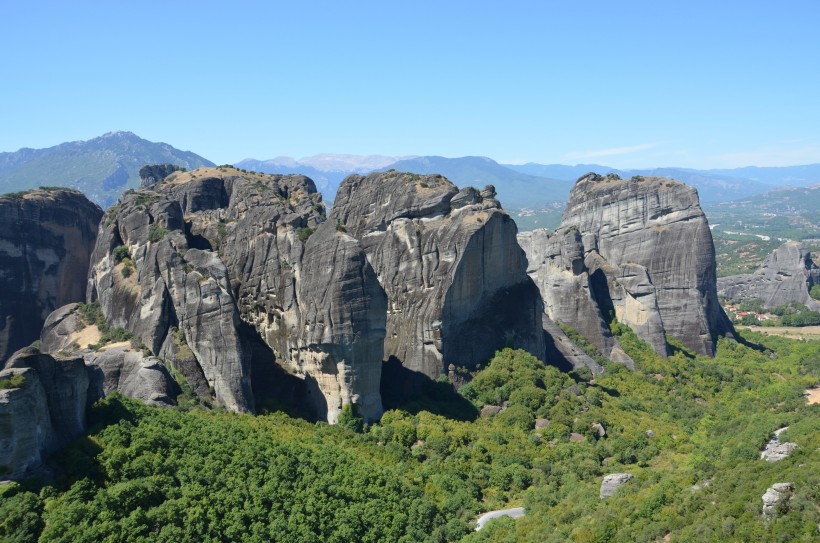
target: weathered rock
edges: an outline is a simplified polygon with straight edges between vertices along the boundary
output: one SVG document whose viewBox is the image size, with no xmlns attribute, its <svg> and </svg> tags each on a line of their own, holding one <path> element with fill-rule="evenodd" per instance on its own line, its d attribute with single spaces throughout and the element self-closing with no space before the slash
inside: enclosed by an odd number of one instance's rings
<svg viewBox="0 0 820 543">
<path fill-rule="evenodd" d="M 539 429 L 546 428 L 549 426 L 550 422 L 548 419 L 542 418 L 536 418 L 534 426 L 535 429 Z"/>
<path fill-rule="evenodd" d="M 357 404 L 359 413 L 367 420 L 378 420 L 382 414 L 380 387 L 382 357 L 384 346 L 387 304 L 387 297 L 358 242 L 347 234 L 338 230 L 335 221 L 331 220 L 319 226 L 317 231 L 307 240 L 299 290 L 299 299 L 304 302 L 301 315 L 304 326 L 299 334 L 298 350 L 291 358 L 306 375 L 317 384 L 321 395 L 314 395 L 314 400 L 320 400 L 316 410 L 321 418 L 334 423 L 345 404 Z"/>
<path fill-rule="evenodd" d="M 89 379 L 81 358 L 55 359 L 34 349 L 24 349 L 17 352 L 6 364 L 6 369 L 0 371 L 0 380 L 22 377 L 23 384 L 18 388 L 0 390 L 0 466 L 7 468 L 4 477 L 18 478 L 28 470 L 38 467 L 46 456 L 82 434 L 86 427 L 85 414 Z"/>
<path fill-rule="evenodd" d="M 554 233 L 540 230 L 520 235 L 519 239 L 527 254 L 530 274 L 540 289 L 547 315 L 553 320 L 571 326 L 609 358 L 630 362 L 610 332 L 608 324 L 613 318 L 628 325 L 660 354 L 667 355 L 666 336 L 675 337 L 689 349 L 701 354 L 714 355 L 713 336 L 732 332 L 731 324 L 717 302 L 714 249 L 707 221 L 699 205 L 696 190 L 677 182 L 653 177 L 623 180 L 612 174 L 605 177 L 589 174 L 580 178 L 573 189 L 559 229 Z"/>
<path fill-rule="evenodd" d="M 250 358 L 240 333 L 241 316 L 259 326 L 257 317 L 265 305 L 275 305 L 281 267 L 292 260 L 291 255 L 271 251 L 279 238 L 289 238 L 289 245 L 300 245 L 293 225 L 306 226 L 303 215 L 296 214 L 288 199 L 293 198 L 310 208 L 310 202 L 288 190 L 294 182 L 307 194 L 313 183 L 300 176 L 288 178 L 241 174 L 237 170 L 201 169 L 190 173 L 178 172 L 149 188 L 125 194 L 118 205 L 107 212 L 92 259 L 88 296 L 98 301 L 109 324 L 129 329 L 154 353 L 170 359 L 180 345 L 190 350 L 217 401 L 233 411 L 248 411 L 254 408 L 250 377 Z M 287 273 L 288 293 L 292 299 L 295 286 L 290 267 Z M 126 277 L 122 272 L 131 261 L 135 271 Z"/>
<path fill-rule="evenodd" d="M 777 429 L 771 439 L 769 440 L 761 453 L 760 458 L 764 459 L 768 462 L 776 462 L 784 459 L 790 456 L 793 451 L 800 447 L 795 443 L 789 442 L 781 443 L 779 436 L 783 432 L 787 430 L 789 426 Z"/>
<path fill-rule="evenodd" d="M 384 358 L 398 360 L 406 369 L 434 378 L 445 375 L 449 363 L 470 368 L 491 357 L 496 350 L 508 344 L 523 348 L 542 359 L 544 350 L 540 300 L 537 289 L 527 275 L 524 255 L 515 239 L 516 225 L 499 206 L 493 188 L 488 186 L 480 193 L 474 189 L 459 190 L 449 181 L 438 175 L 421 176 L 390 171 L 366 176 L 351 175 L 340 185 L 331 214 L 346 232 L 359 241 L 387 296 L 387 333 L 384 348 Z"/>
<path fill-rule="evenodd" d="M 605 476 L 602 482 L 599 495 L 601 500 L 613 496 L 618 488 L 633 478 L 634 476 L 628 473 L 613 473 Z"/>
<path fill-rule="evenodd" d="M 762 498 L 763 503 L 762 514 L 765 517 L 769 517 L 776 514 L 779 505 L 791 498 L 793 489 L 792 483 L 784 482 L 786 483 L 776 483 L 767 489 Z"/>
<path fill-rule="evenodd" d="M 176 404 L 177 386 L 164 364 L 153 357 L 147 357 L 126 347 L 115 347 L 98 353 L 87 352 L 85 357 L 90 378 L 89 401 L 93 402 L 115 391 L 153 406 L 166 407 Z"/>
<path fill-rule="evenodd" d="M 793 302 L 801 303 L 813 310 L 820 310 L 820 301 L 812 299 L 809 293 L 813 285 L 820 284 L 820 269 L 812 259 L 810 251 L 798 242 L 786 242 L 769 255 L 761 268 L 752 273 L 724 277 L 717 280 L 718 294 L 730 300 L 737 301 L 751 300 L 758 298 L 763 300 L 764 307 L 773 308 Z"/>
<path fill-rule="evenodd" d="M 36 340 L 47 316 L 55 309 L 65 304 L 84 300 L 89 258 L 94 245 L 102 210 L 77 191 L 66 189 L 37 189 L 20 195 L 0 197 L 0 362 L 5 361 L 14 352 Z"/>
<path fill-rule="evenodd" d="M 158 164 L 146 165 L 140 168 L 139 172 L 140 180 L 141 187 L 150 187 L 161 181 L 176 171 L 184 171 L 184 168 L 176 165 L 167 163 L 165 164 Z"/>
<path fill-rule="evenodd" d="M 595 434 L 598 438 L 602 438 L 606 436 L 606 431 L 603 425 L 597 422 L 593 422 L 591 426 Z"/>
<path fill-rule="evenodd" d="M 481 417 L 486 418 L 496 415 L 502 411 L 502 407 L 494 405 L 486 405 L 481 408 L 480 415 Z"/>
<path fill-rule="evenodd" d="M 254 395 L 270 396 L 287 376 L 278 367 L 303 380 L 319 417 L 334 422 L 344 404 L 356 404 L 360 414 L 370 421 L 382 415 L 379 387 L 385 330 L 386 296 L 358 241 L 345 233 L 341 226 L 324 222 L 324 207 L 312 181 L 302 175 L 268 176 L 223 167 L 175 173 L 147 188 L 125 195 L 116 209 L 106 216 L 94 256 L 88 296 L 99 300 L 108 323 L 130 329 L 152 352 L 170 361 L 201 396 L 212 394 L 218 402 L 235 411 L 254 410 Z M 135 269 L 129 277 L 122 276 L 126 266 L 122 246 Z"/>
<path fill-rule="evenodd" d="M 24 385 L 20 388 L 0 389 L 0 463 L 4 468 L 4 473 L 0 474 L 2 478 L 17 479 L 28 470 L 39 466 L 46 455 L 55 447 L 56 437 L 49 413 L 49 408 L 45 393 L 35 370 L 31 368 L 14 368 L 0 371 L 0 380 L 10 379 L 15 376 L 21 376 L 24 380 Z"/>
<path fill-rule="evenodd" d="M 585 436 L 579 433 L 572 432 L 569 437 L 569 441 L 572 442 L 582 442 L 586 440 Z"/>
<path fill-rule="evenodd" d="M 79 357 L 57 358 L 41 353 L 34 349 L 24 349 L 17 352 L 6 364 L 6 369 L 17 368 L 30 368 L 35 370 L 46 397 L 50 416 L 55 432 L 55 446 L 62 446 L 82 434 L 86 427 L 86 419 L 85 415 L 89 380 L 83 360 Z"/>
</svg>

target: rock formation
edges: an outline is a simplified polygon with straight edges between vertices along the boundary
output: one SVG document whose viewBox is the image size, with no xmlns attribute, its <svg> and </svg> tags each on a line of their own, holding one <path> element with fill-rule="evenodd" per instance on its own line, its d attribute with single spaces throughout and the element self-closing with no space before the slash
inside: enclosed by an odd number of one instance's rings
<svg viewBox="0 0 820 543">
<path fill-rule="evenodd" d="M 79 436 L 85 431 L 85 415 L 89 379 L 82 358 L 56 359 L 32 349 L 23 349 L 14 355 L 6 364 L 6 368 L 0 372 L 0 381 L 17 377 L 20 386 L 0 390 L 0 462 L 7 470 L 6 476 L 14 478 L 39 465 L 45 456 Z"/>
<path fill-rule="evenodd" d="M 505 344 L 523 348 L 543 359 L 544 345 L 541 321 L 542 309 L 537 289 L 527 275 L 524 254 L 516 242 L 517 227 L 508 214 L 501 209 L 493 187 L 488 185 L 482 192 L 472 188 L 459 189 L 444 177 L 437 175 L 422 176 L 389 171 L 365 176 L 351 175 L 343 181 L 336 196 L 330 217 L 344 232 L 359 242 L 387 296 L 386 338 L 384 344 L 384 359 L 398 361 L 406 369 L 434 379 L 446 374 L 448 364 L 471 367 L 488 359 Z"/>
<path fill-rule="evenodd" d="M 764 459 L 768 462 L 776 462 L 787 458 L 799 447 L 796 443 L 790 442 L 781 442 L 779 437 L 782 432 L 786 431 L 790 427 L 786 426 L 775 431 L 772 437 L 766 444 L 760 455 L 760 459 Z"/>
<path fill-rule="evenodd" d="M 602 482 L 599 495 L 600 499 L 604 499 L 613 496 L 618 488 L 633 478 L 634 476 L 628 473 L 613 473 L 605 476 Z"/>
<path fill-rule="evenodd" d="M 380 418 L 382 409 L 379 389 L 386 297 L 357 241 L 324 220 L 324 207 L 311 179 L 297 175 L 263 175 L 222 167 L 174 173 L 159 182 L 154 177 L 161 168 L 150 169 L 149 181 L 140 190 L 128 193 L 105 215 L 92 261 L 88 299 L 98 300 L 108 325 L 127 328 L 153 353 L 170 362 L 200 394 L 209 394 L 219 403 L 235 411 L 254 411 L 254 395 L 270 394 L 271 381 L 287 376 L 271 377 L 279 366 L 305 382 L 319 417 L 334 421 L 344 404 L 353 403 L 367 420 Z"/>
<path fill-rule="evenodd" d="M 802 304 L 813 310 L 820 310 L 820 301 L 812 299 L 809 293 L 812 286 L 820 284 L 820 269 L 812 259 L 810 251 L 798 242 L 786 242 L 769 255 L 761 268 L 752 273 L 724 277 L 717 280 L 718 294 L 727 299 L 737 301 L 749 300 L 759 298 L 763 300 L 764 307 L 773 308 L 793 302 Z"/>
<path fill-rule="evenodd" d="M 771 517 L 776 515 L 779 506 L 791 499 L 793 491 L 793 484 L 788 482 L 776 483 L 767 489 L 762 498 L 763 503 L 762 514 L 765 517 Z"/>
<path fill-rule="evenodd" d="M 550 319 L 574 328 L 610 359 L 629 362 L 608 328 L 613 317 L 628 325 L 660 354 L 668 355 L 667 336 L 678 339 L 687 348 L 700 354 L 714 355 L 714 336 L 732 332 L 731 324 L 717 302 L 714 249 L 708 225 L 693 188 L 671 180 L 651 177 L 622 180 L 616 175 L 588 174 L 578 180 L 572 192 L 559 229 L 553 234 L 543 229 L 520 235 L 519 239 L 527 254 L 530 274 L 540 288 L 546 312 Z"/>
<path fill-rule="evenodd" d="M 90 254 L 94 246 L 102 210 L 77 191 L 66 189 L 38 189 L 21 194 L 0 196 L 0 362 L 6 360 L 12 353 L 36 340 L 46 318 L 54 309 L 71 302 L 83 301 Z"/>
</svg>

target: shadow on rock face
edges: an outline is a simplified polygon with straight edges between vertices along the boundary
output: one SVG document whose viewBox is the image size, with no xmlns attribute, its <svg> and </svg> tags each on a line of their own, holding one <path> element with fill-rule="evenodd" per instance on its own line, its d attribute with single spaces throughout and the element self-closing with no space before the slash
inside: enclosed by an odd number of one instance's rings
<svg viewBox="0 0 820 543">
<path fill-rule="evenodd" d="M 315 423 L 318 415 L 308 397 L 308 389 L 305 381 L 288 373 L 277 364 L 275 355 L 271 349 L 261 338 L 252 326 L 243 321 L 239 325 L 245 349 L 250 353 L 252 382 L 252 390 L 256 405 L 256 413 L 261 414 L 268 412 L 281 411 L 293 417 L 302 418 Z"/>
<path fill-rule="evenodd" d="M 415 414 L 424 410 L 435 414 L 462 421 L 474 421 L 478 416 L 478 410 L 466 399 L 457 393 L 451 383 L 432 380 L 424 374 L 420 372 L 413 371 L 403 366 L 397 358 L 392 356 L 382 365 L 381 395 L 385 411 L 392 409 L 399 409 Z"/>
</svg>

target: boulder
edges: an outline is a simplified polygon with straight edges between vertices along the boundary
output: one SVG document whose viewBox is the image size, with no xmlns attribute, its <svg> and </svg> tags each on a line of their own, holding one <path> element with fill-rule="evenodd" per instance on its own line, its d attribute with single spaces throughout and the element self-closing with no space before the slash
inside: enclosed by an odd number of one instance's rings
<svg viewBox="0 0 820 543">
<path fill-rule="evenodd" d="M 114 392 L 139 400 L 148 405 L 166 407 L 176 404 L 177 386 L 164 364 L 154 357 L 145 357 L 142 353 L 133 351 L 127 347 L 119 346 L 98 353 L 88 352 L 85 357 L 89 374 L 89 401 L 93 402 Z"/>
<path fill-rule="evenodd" d="M 599 495 L 600 499 L 604 499 L 613 496 L 617 489 L 621 486 L 633 478 L 634 476 L 628 473 L 614 473 L 605 476 L 602 482 Z"/>
<path fill-rule="evenodd" d="M 792 483 L 786 482 L 774 484 L 766 490 L 762 497 L 763 505 L 761 514 L 765 517 L 770 517 L 776 515 L 778 506 L 791 498 L 793 489 Z"/>
</svg>

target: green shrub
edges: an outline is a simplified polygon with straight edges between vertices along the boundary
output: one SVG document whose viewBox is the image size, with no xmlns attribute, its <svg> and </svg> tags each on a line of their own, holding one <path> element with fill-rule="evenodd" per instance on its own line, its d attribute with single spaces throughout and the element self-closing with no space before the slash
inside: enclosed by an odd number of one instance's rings
<svg viewBox="0 0 820 543">
<path fill-rule="evenodd" d="M 817 284 L 813 285 L 810 291 L 810 295 L 813 299 L 818 300 L 820 300 L 820 284 Z"/>
<path fill-rule="evenodd" d="M 299 240 L 304 244 L 308 239 L 315 231 L 312 227 L 305 227 L 298 229 L 297 234 Z"/>
<path fill-rule="evenodd" d="M 9 389 L 22 388 L 25 384 L 25 379 L 23 375 L 14 375 L 8 379 L 0 380 L 0 389 Z"/>
<path fill-rule="evenodd" d="M 155 243 L 160 241 L 170 232 L 165 228 L 156 223 L 153 223 L 149 228 L 149 242 Z"/>
<path fill-rule="evenodd" d="M 130 253 L 127 246 L 121 245 L 115 248 L 113 252 L 113 257 L 114 255 L 115 262 L 120 262 L 127 258 L 130 258 Z"/>
</svg>

